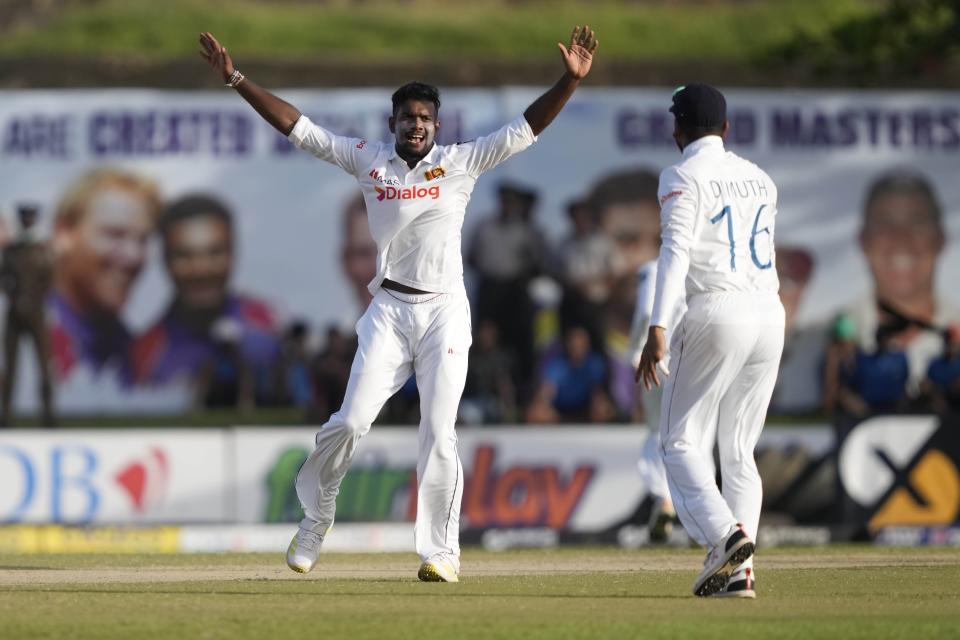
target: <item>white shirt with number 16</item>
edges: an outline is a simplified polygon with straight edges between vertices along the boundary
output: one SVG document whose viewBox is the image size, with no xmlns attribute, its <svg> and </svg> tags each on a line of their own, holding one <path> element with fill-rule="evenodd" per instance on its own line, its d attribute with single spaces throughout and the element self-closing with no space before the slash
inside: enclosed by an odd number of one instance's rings
<svg viewBox="0 0 960 640">
<path fill-rule="evenodd" d="M 709 135 L 699 139 L 684 148 L 682 160 L 661 173 L 658 194 L 661 206 L 662 245 L 658 262 L 657 285 L 651 325 L 666 327 L 671 312 L 682 298 L 702 293 L 736 291 L 777 293 L 779 285 L 775 267 L 774 234 L 777 207 L 777 189 L 770 177 L 756 165 L 724 149 L 720 136 Z"/>
</svg>

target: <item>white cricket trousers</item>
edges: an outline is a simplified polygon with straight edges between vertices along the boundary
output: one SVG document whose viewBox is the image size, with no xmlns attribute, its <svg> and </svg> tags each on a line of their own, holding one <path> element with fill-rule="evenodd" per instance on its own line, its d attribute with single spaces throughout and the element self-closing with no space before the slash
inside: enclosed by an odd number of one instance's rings
<svg viewBox="0 0 960 640">
<path fill-rule="evenodd" d="M 380 289 L 356 326 L 358 344 L 342 406 L 317 432 L 315 449 L 301 468 L 296 481 L 297 494 L 305 512 L 301 526 L 323 534 L 334 522 L 335 500 L 360 438 L 367 433 L 386 401 L 415 373 L 420 397 L 421 418 L 419 433 L 417 513 L 414 532 L 416 550 L 423 561 L 439 552 L 459 556 L 459 517 L 463 486 L 463 470 L 458 456 L 455 422 L 467 372 L 468 351 L 472 341 L 469 305 L 465 293 L 412 295 Z"/>
<path fill-rule="evenodd" d="M 763 426 L 776 379 L 784 341 L 784 310 L 776 293 L 722 292 L 690 296 L 687 310 L 670 343 L 672 370 L 666 382 L 660 424 L 664 463 L 671 495 L 679 517 L 689 535 L 701 544 L 713 547 L 719 545 L 737 523 L 742 523 L 749 536 L 756 539 L 762 501 L 762 485 L 753 454 Z M 705 459 L 702 444 L 712 426 L 716 425 L 722 485 L 722 495 L 717 486 L 711 464 Z"/>
<path fill-rule="evenodd" d="M 669 487 L 664 466 L 660 434 L 660 419 L 664 386 L 655 386 L 652 390 L 640 389 L 645 418 L 650 432 L 642 445 L 640 457 L 637 464 L 638 471 L 648 493 L 658 499 L 670 498 Z M 708 425 L 701 443 L 704 457 L 708 464 L 711 475 L 715 477 L 716 473 L 713 453 L 716 440 L 715 425 Z"/>
</svg>

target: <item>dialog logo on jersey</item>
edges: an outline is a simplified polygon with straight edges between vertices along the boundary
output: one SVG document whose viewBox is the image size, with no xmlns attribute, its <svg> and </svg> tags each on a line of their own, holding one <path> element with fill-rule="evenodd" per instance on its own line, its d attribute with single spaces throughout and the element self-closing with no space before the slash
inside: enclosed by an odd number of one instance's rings
<svg viewBox="0 0 960 640">
<path fill-rule="evenodd" d="M 382 187 L 374 186 L 378 201 L 393 200 L 409 200 L 430 198 L 435 200 L 439 198 L 440 194 L 440 188 L 438 184 L 428 188 L 415 186 L 404 188 L 389 186 Z"/>
<path fill-rule="evenodd" d="M 942 426 L 936 416 L 886 416 L 869 419 L 857 425 L 843 443 L 839 458 L 839 474 L 846 493 L 855 502 L 869 512 L 869 528 L 876 529 L 887 526 L 922 525 L 944 525 L 956 522 L 960 513 L 960 473 L 958 469 L 957 448 L 948 425 Z"/>
</svg>

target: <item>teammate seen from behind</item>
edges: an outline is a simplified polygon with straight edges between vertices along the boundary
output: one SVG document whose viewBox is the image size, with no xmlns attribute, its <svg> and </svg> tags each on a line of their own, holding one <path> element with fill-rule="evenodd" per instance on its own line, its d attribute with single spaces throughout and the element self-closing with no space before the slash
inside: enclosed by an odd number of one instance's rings
<svg viewBox="0 0 960 640">
<path fill-rule="evenodd" d="M 357 324 L 359 343 L 343 403 L 316 435 L 316 447 L 299 472 L 295 487 L 306 514 L 286 554 L 289 567 L 303 573 L 314 567 L 324 535 L 333 523 L 336 496 L 360 438 L 367 432 L 386 401 L 415 373 L 421 399 L 415 544 L 421 561 L 420 580 L 456 582 L 459 574 L 459 512 L 464 482 L 454 425 L 467 371 L 467 352 L 471 343 L 470 311 L 463 283 L 461 229 L 467 204 L 477 177 L 529 146 L 561 110 L 591 66 L 598 43 L 590 27 L 574 28 L 569 45 L 559 44 L 566 71 L 559 81 L 528 107 L 524 114 L 490 135 L 462 144 L 442 146 L 433 143 L 439 125 L 439 93 L 435 87 L 416 82 L 403 85 L 393 95 L 389 126 L 396 139 L 389 144 L 336 136 L 311 122 L 294 107 L 252 82 L 235 69 L 228 53 L 209 32 L 200 35 L 204 58 L 262 117 L 299 147 L 355 176 L 363 190 L 371 233 L 378 247 L 377 272 L 369 287 L 374 299 Z"/>
<path fill-rule="evenodd" d="M 689 535 L 708 548 L 703 570 L 692 585 L 695 596 L 755 597 L 752 559 L 761 506 L 762 488 L 753 453 L 761 432 L 775 383 L 784 340 L 784 309 L 779 299 L 774 248 L 774 225 L 777 208 L 777 189 L 768 175 L 755 165 L 724 149 L 723 138 L 728 129 L 725 98 L 716 88 L 699 84 L 682 87 L 673 94 L 674 137 L 682 152 L 682 161 L 662 172 L 660 180 L 662 243 L 658 265 L 657 284 L 650 326 L 636 375 L 647 389 L 660 384 L 660 371 L 666 376 L 660 425 L 662 449 L 669 487 L 678 514 Z M 701 447 L 709 427 L 716 424 L 723 491 L 721 495 Z M 670 371 L 664 366 L 670 313 L 685 294 L 688 308 L 670 337 Z"/>
</svg>

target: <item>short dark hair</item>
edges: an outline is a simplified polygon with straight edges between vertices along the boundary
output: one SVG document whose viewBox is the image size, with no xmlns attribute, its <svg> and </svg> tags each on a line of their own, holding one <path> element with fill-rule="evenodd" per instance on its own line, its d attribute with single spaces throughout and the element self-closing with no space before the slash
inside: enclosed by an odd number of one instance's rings
<svg viewBox="0 0 960 640">
<path fill-rule="evenodd" d="M 412 81 L 402 86 L 395 91 L 392 96 L 392 112 L 395 114 L 400 106 L 408 100 L 416 100 L 433 103 L 437 112 L 439 112 L 440 104 L 440 96 L 438 88 L 432 85 L 416 81 Z"/>
<path fill-rule="evenodd" d="M 676 126 L 687 138 L 691 142 L 709 135 L 722 135 L 723 131 L 722 126 L 718 127 L 714 126 L 701 126 L 691 125 L 676 121 Z"/>
<path fill-rule="evenodd" d="M 161 216 L 158 225 L 161 236 L 165 239 L 166 235 L 172 226 L 183 221 L 198 217 L 213 217 L 224 223 L 231 232 L 233 228 L 233 218 L 232 214 L 225 204 L 215 197 L 204 194 L 190 194 L 179 199 L 168 205 Z"/>
<path fill-rule="evenodd" d="M 863 224 L 866 229 L 871 222 L 871 213 L 876 202 L 882 198 L 891 195 L 911 195 L 919 197 L 927 202 L 933 223 L 940 229 L 942 223 L 942 210 L 933 186 L 925 176 L 911 170 L 901 169 L 884 174 L 877 178 L 868 188 L 863 211 Z"/>
</svg>

